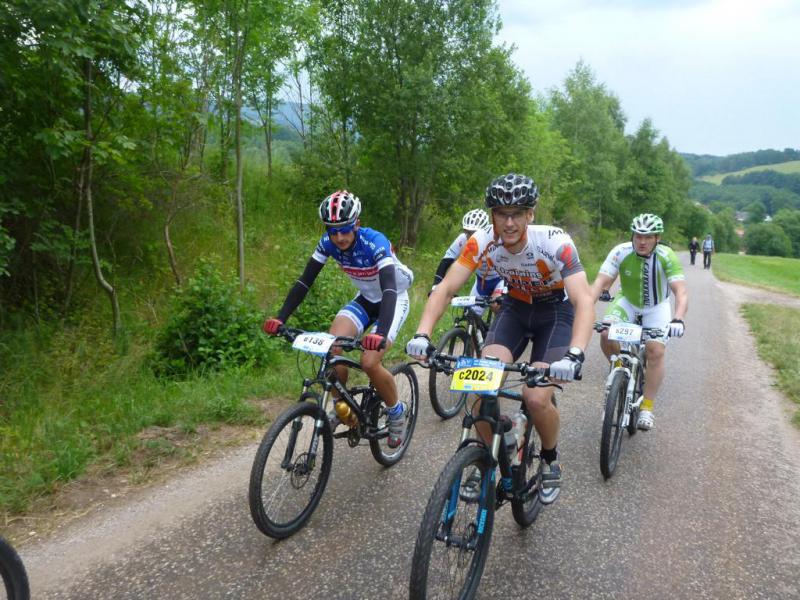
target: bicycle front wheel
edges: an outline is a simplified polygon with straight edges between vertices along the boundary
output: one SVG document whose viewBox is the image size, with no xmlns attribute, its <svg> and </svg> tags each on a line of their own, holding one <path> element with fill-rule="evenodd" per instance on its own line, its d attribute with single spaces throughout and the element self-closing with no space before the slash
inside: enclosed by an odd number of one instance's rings
<svg viewBox="0 0 800 600">
<path fill-rule="evenodd" d="M 466 401 L 467 393 L 450 392 L 450 376 L 431 367 L 429 377 L 429 395 L 432 406 L 437 415 L 444 419 L 448 419 L 458 414 Z M 437 347 L 437 352 L 443 353 L 455 356 L 474 356 L 474 352 L 469 335 L 466 330 L 460 327 L 456 327 L 446 332 L 442 337 Z"/>
<path fill-rule="evenodd" d="M 259 447 L 251 470 L 249 490 L 249 504 L 252 517 L 256 525 L 265 535 L 277 539 L 282 539 L 294 534 L 305 525 L 320 501 L 330 474 L 333 454 L 333 437 L 327 417 L 317 403 L 318 397 L 312 393 L 305 393 L 299 402 L 282 413 L 266 433 Z M 322 426 L 318 428 L 317 421 L 321 421 Z"/>
<path fill-rule="evenodd" d="M 512 467 L 514 482 L 515 497 L 511 501 L 513 518 L 523 528 L 530 526 L 537 518 L 541 510 L 542 506 L 539 496 L 541 477 L 541 472 L 539 468 L 539 456 L 536 452 L 535 443 L 532 441 L 525 446 L 525 457 L 518 467 Z"/>
<path fill-rule="evenodd" d="M 28 600 L 30 597 L 29 584 L 22 560 L 12 546 L 4 539 L 0 537 L 0 573 L 2 577 L 6 593 L 5 597 L 9 600 Z"/>
<path fill-rule="evenodd" d="M 602 429 L 600 455 L 600 468 L 605 479 L 611 478 L 617 465 L 620 451 L 624 426 L 626 396 L 628 384 L 628 375 L 623 369 L 617 369 L 614 374 L 607 394 Z"/>
<path fill-rule="evenodd" d="M 416 541 L 412 564 L 409 592 L 411 600 L 444 599 L 466 600 L 473 598 L 477 590 L 489 551 L 495 508 L 495 484 L 488 450 L 471 445 L 461 449 L 452 457 L 439 477 L 427 504 Z"/>
<path fill-rule="evenodd" d="M 375 460 L 382 465 L 389 467 L 394 465 L 402 458 L 410 443 L 414 431 L 419 409 L 419 395 L 418 382 L 413 368 L 408 363 L 402 363 L 393 366 L 389 369 L 395 380 L 399 402 L 403 402 L 406 406 L 405 419 L 405 433 L 402 444 L 395 448 L 389 447 L 387 436 L 370 439 L 370 449 Z M 370 420 L 377 430 L 385 431 L 387 427 L 386 405 L 381 402 L 376 402 L 371 409 Z"/>
</svg>

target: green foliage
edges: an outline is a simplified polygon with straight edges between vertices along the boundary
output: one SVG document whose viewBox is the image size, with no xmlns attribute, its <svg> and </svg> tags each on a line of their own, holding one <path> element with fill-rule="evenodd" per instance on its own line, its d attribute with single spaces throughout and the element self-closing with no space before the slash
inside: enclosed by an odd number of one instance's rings
<svg viewBox="0 0 800 600">
<path fill-rule="evenodd" d="M 768 165 L 800 160 L 800 150 L 788 148 L 782 151 L 771 149 L 728 155 L 723 157 L 708 155 L 681 154 L 690 166 L 695 177 L 699 177 L 715 173 L 728 173 L 755 166 Z"/>
<path fill-rule="evenodd" d="M 154 368 L 156 372 L 169 375 L 184 375 L 190 372 L 229 368 L 247 365 L 264 364 L 269 355 L 268 340 L 259 332 L 263 317 L 238 291 L 236 282 L 223 277 L 214 265 L 204 260 L 193 278 L 177 293 L 169 319 L 156 340 Z"/>
<path fill-rule="evenodd" d="M 792 256 L 796 258 L 800 258 L 800 211 L 794 210 L 783 209 L 775 214 L 773 219 L 773 223 L 781 228 L 791 241 L 792 247 Z"/>
<path fill-rule="evenodd" d="M 726 185 L 714 185 L 706 182 L 694 181 L 690 191 L 690 197 L 710 207 L 717 212 L 714 208 L 715 204 L 719 206 L 729 206 L 737 210 L 742 210 L 750 203 L 754 201 L 760 202 L 765 206 L 767 213 L 773 215 L 782 208 L 791 208 L 800 209 L 800 195 L 788 190 L 776 188 L 769 185 Z"/>
<path fill-rule="evenodd" d="M 800 310 L 771 304 L 744 304 L 742 311 L 756 337 L 759 355 L 777 369 L 778 386 L 795 404 L 800 404 L 800 333 Z M 800 426 L 800 408 L 794 414 L 794 422 Z"/>
<path fill-rule="evenodd" d="M 767 213 L 764 204 L 758 201 L 750 203 L 746 208 L 747 215 L 747 223 L 754 224 L 763 222 Z"/>
<path fill-rule="evenodd" d="M 784 231 L 777 225 L 773 223 L 756 223 L 748 226 L 745 231 L 744 242 L 748 254 L 755 255 L 788 257 L 792 255 L 792 245 L 791 241 Z"/>
</svg>

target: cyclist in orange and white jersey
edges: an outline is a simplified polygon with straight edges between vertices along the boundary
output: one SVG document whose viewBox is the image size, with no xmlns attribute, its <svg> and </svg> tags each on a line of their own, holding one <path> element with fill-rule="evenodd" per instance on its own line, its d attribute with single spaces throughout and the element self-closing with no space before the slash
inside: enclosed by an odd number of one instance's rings
<svg viewBox="0 0 800 600">
<path fill-rule="evenodd" d="M 560 228 L 533 224 L 534 210 L 539 196 L 537 187 L 531 178 L 512 173 L 494 180 L 486 190 L 486 208 L 491 209 L 493 229 L 477 231 L 467 242 L 458 259 L 429 298 L 415 336 L 406 346 L 407 354 L 420 358 L 428 357 L 433 349 L 429 336 L 449 302 L 484 260 L 502 277 L 509 290 L 487 336 L 482 355 L 495 357 L 504 362 L 517 361 L 530 340 L 534 342 L 530 361 L 537 366 L 550 366 L 551 378 L 570 381 L 579 374 L 586 347 L 591 337 L 594 318 L 593 303 L 586 275 L 571 237 Z M 561 480 L 561 466 L 558 459 L 557 444 L 560 422 L 559 412 L 552 402 L 552 388 L 523 388 L 523 398 L 542 442 L 543 486 L 540 495 L 542 503 L 550 504 L 558 496 Z M 480 422 L 477 428 L 486 441 L 491 438 L 487 426 Z"/>
</svg>

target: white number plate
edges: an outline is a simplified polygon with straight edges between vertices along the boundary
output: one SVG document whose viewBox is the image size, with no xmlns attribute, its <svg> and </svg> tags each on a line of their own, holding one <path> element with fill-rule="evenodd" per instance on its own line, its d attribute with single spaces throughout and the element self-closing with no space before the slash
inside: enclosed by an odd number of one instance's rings
<svg viewBox="0 0 800 600">
<path fill-rule="evenodd" d="M 297 350 L 317 355 L 326 355 L 336 338 L 333 334 L 318 332 L 300 334 L 293 342 L 292 347 Z"/>
<path fill-rule="evenodd" d="M 629 323 L 615 323 L 610 326 L 608 338 L 614 341 L 625 342 L 637 344 L 641 342 L 642 327 L 641 326 Z"/>
<path fill-rule="evenodd" d="M 477 301 L 477 296 L 457 296 L 451 299 L 451 305 L 455 307 L 463 307 L 474 306 Z"/>
</svg>

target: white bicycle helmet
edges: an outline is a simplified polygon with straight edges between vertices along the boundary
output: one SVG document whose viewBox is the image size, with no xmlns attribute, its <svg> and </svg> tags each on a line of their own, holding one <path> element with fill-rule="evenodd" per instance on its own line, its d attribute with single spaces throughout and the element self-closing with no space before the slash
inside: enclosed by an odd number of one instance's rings
<svg viewBox="0 0 800 600">
<path fill-rule="evenodd" d="M 649 213 L 644 213 L 634 217 L 630 227 L 632 232 L 644 235 L 661 234 L 664 230 L 664 225 L 662 219 L 656 215 Z"/>
<path fill-rule="evenodd" d="M 489 219 L 487 213 L 481 209 L 474 209 L 469 211 L 463 216 L 462 223 L 462 228 L 465 230 L 474 232 L 480 229 L 486 229 L 489 225 Z"/>
</svg>

